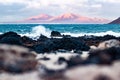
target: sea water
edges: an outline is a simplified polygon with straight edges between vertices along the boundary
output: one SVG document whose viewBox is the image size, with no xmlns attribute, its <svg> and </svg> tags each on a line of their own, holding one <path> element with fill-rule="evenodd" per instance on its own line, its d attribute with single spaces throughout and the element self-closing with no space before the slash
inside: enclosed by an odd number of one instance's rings
<svg viewBox="0 0 120 80">
<path fill-rule="evenodd" d="M 0 24 L 0 33 L 2 34 L 6 32 L 13 31 L 21 35 L 22 36 L 27 36 L 31 38 L 37 39 L 41 34 L 46 36 L 49 37 L 50 37 L 50 34 L 52 30 L 61 32 L 61 34 L 70 35 L 75 37 L 87 35 L 89 36 L 90 35 L 98 36 L 111 35 L 119 37 L 120 35 L 120 25 L 114 24 L 116 25 L 112 24 Z"/>
</svg>

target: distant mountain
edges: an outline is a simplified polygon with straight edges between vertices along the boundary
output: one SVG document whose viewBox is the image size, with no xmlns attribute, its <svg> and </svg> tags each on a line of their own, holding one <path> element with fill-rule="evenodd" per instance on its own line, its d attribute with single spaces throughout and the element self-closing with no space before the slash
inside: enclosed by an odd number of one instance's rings
<svg viewBox="0 0 120 80">
<path fill-rule="evenodd" d="M 90 23 L 105 23 L 109 22 L 109 20 L 101 18 L 93 18 L 81 16 L 82 17 L 80 17 L 76 20 L 77 22 Z"/>
<path fill-rule="evenodd" d="M 116 19 L 109 23 L 110 24 L 120 24 L 120 17 Z"/>
<path fill-rule="evenodd" d="M 34 16 L 24 20 L 23 22 L 27 22 L 30 23 L 28 22 L 39 23 L 108 23 L 109 21 L 109 20 L 101 18 L 92 18 L 84 16 L 83 16 L 76 14 L 70 13 L 66 13 L 61 15 L 55 16 L 53 16 L 45 14 L 41 14 L 37 16 Z"/>
<path fill-rule="evenodd" d="M 22 21 L 25 22 L 29 22 L 27 23 L 32 22 L 38 23 L 41 22 L 48 22 L 49 19 L 53 17 L 52 16 L 46 14 L 42 14 L 28 18 Z"/>
<path fill-rule="evenodd" d="M 54 22 L 66 23 L 70 22 L 68 23 L 105 23 L 109 21 L 110 20 L 99 18 L 92 18 L 84 16 L 83 16 L 76 14 L 70 13 L 67 13 L 57 16 L 54 17 L 49 20 L 49 21 Z"/>
<path fill-rule="evenodd" d="M 76 20 L 78 17 L 79 19 L 79 15 L 78 15 L 71 13 L 67 13 L 57 16 L 54 17 L 49 20 L 52 22 L 68 22 Z"/>
</svg>

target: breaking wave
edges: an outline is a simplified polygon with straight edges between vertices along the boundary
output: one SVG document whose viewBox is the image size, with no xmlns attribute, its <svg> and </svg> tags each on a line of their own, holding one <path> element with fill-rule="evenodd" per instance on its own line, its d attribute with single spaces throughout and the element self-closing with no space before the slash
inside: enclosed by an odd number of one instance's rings
<svg viewBox="0 0 120 80">
<path fill-rule="evenodd" d="M 50 35 L 52 30 L 49 28 L 44 27 L 46 26 L 38 25 L 40 26 L 30 27 L 29 26 L 30 31 L 25 31 L 27 32 L 23 31 L 25 33 L 16 32 L 22 36 L 27 36 L 33 39 L 38 39 L 41 34 L 50 38 Z M 73 31 L 69 31 L 69 32 L 64 30 L 65 32 L 64 33 L 61 31 L 60 30 L 61 34 L 68 35 L 70 35 L 74 37 L 85 36 L 83 35 L 89 36 L 93 35 L 94 36 L 98 36 L 111 35 L 118 37 L 120 37 L 120 32 L 116 32 L 111 30 L 112 31 L 107 31 L 107 30 L 103 32 L 102 31 L 100 32 L 94 32 L 96 33 L 92 32 L 87 32 L 89 33 L 83 32 L 79 32 L 73 33 Z M 59 28 L 56 30 L 59 31 Z M 2 34 L 1 32 L 0 34 Z M 54 27 L 54 26 L 53 25 L 53 27 Z"/>
<path fill-rule="evenodd" d="M 43 26 L 37 26 L 33 27 L 30 33 L 20 34 L 23 36 L 27 36 L 34 39 L 38 39 L 40 35 L 44 35 L 45 36 L 50 37 L 51 31 L 52 30 L 47 29 Z"/>
<path fill-rule="evenodd" d="M 84 35 L 88 36 L 95 35 L 93 36 L 98 36 L 111 35 L 118 37 L 120 37 L 120 33 L 119 32 L 108 31 L 104 32 L 94 33 L 69 33 L 71 32 L 65 33 L 61 33 L 65 35 L 70 35 L 75 37 L 84 36 Z"/>
<path fill-rule="evenodd" d="M 41 34 L 50 38 L 50 35 L 52 30 L 49 29 L 44 27 L 45 26 L 39 26 L 41 25 L 33 27 L 30 33 L 20 34 L 26 36 L 27 36 L 34 39 L 38 39 Z M 94 36 L 98 36 L 111 35 L 118 37 L 120 37 L 120 33 L 118 32 L 111 31 L 107 31 L 105 32 L 91 33 L 82 33 L 84 32 L 78 33 L 72 33 L 70 32 L 60 33 L 66 35 L 70 35 L 74 37 L 85 36 L 83 35 L 89 36 L 93 35 Z"/>
</svg>

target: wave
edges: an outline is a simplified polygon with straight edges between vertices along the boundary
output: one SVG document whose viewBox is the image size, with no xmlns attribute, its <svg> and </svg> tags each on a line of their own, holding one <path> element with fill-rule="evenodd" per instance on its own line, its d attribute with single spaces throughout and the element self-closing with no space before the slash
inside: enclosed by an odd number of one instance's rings
<svg viewBox="0 0 120 80">
<path fill-rule="evenodd" d="M 52 30 L 49 29 L 44 27 L 45 26 L 38 25 L 40 26 L 37 26 L 33 27 L 31 32 L 30 33 L 20 34 L 23 36 L 27 36 L 34 39 L 38 39 L 41 34 L 48 37 L 49 39 L 50 37 L 50 35 Z M 63 35 L 70 35 L 74 37 L 75 37 L 86 36 L 84 35 L 88 36 L 92 36 L 90 35 L 97 36 L 101 36 L 108 35 L 112 35 L 118 37 L 120 37 L 120 33 L 118 32 L 111 31 L 107 31 L 105 32 L 91 33 L 83 33 L 85 32 L 77 33 L 73 33 L 69 32 L 61 33 Z"/>
<path fill-rule="evenodd" d="M 19 34 L 22 36 L 27 36 L 34 39 L 38 39 L 40 35 L 42 35 L 46 36 L 50 38 L 51 30 L 48 29 L 43 26 L 39 26 L 41 25 L 33 27 L 31 32 L 29 33 Z"/>
<path fill-rule="evenodd" d="M 30 32 L 25 32 L 20 34 L 21 36 L 25 36 L 29 37 L 33 39 L 38 39 L 41 34 L 48 37 L 49 39 L 50 37 L 50 35 L 52 30 L 51 30 L 47 28 L 44 27 L 46 26 L 44 26 L 38 25 L 40 26 L 36 26 L 32 28 Z M 118 37 L 120 37 L 120 32 L 108 31 L 104 32 L 92 33 L 86 33 L 82 32 L 78 33 L 77 31 L 77 33 L 73 33 L 69 32 L 61 33 L 63 36 L 63 34 L 66 35 L 70 35 L 74 37 L 86 36 L 84 35 L 88 36 L 92 36 L 90 35 L 97 36 L 101 36 L 108 35 L 112 35 Z M 2 34 L 1 32 L 0 34 Z"/>
<path fill-rule="evenodd" d="M 119 32 L 107 31 L 105 32 L 93 33 L 69 33 L 71 32 L 65 33 L 61 33 L 65 35 L 70 35 L 76 37 L 83 36 L 87 35 L 85 36 L 91 36 L 91 35 L 95 36 L 99 36 L 112 35 L 118 37 L 120 37 L 120 33 Z"/>
</svg>

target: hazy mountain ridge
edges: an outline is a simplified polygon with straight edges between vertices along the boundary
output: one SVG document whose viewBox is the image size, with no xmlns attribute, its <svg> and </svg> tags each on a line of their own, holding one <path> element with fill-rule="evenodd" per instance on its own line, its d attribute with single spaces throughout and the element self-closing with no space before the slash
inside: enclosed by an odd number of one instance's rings
<svg viewBox="0 0 120 80">
<path fill-rule="evenodd" d="M 95 18 L 94 16 L 94 18 L 83 16 L 76 14 L 70 13 L 66 13 L 61 15 L 56 16 L 52 16 L 47 14 L 41 14 L 37 16 L 35 16 L 28 18 L 21 22 L 27 22 L 27 23 L 31 22 L 36 23 L 106 23 L 111 22 L 107 19 L 101 18 Z"/>
</svg>

